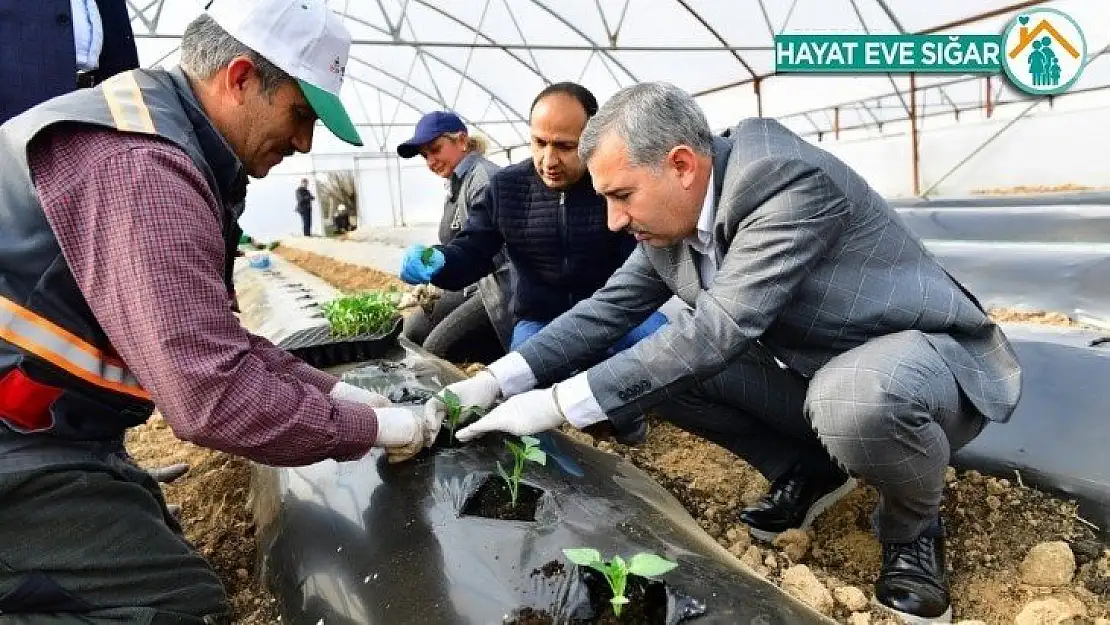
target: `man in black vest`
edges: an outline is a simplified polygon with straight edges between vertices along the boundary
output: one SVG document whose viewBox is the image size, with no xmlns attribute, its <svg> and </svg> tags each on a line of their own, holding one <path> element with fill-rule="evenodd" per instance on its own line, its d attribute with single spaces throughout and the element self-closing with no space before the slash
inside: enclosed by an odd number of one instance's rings
<svg viewBox="0 0 1110 625">
<path fill-rule="evenodd" d="M 591 92 L 577 83 L 556 83 L 545 88 L 533 101 L 530 113 L 531 159 L 506 167 L 493 175 L 482 200 L 474 203 L 464 230 L 447 244 L 434 246 L 425 263 L 425 245 L 413 245 L 406 252 L 399 277 L 411 284 L 430 283 L 448 290 L 459 290 L 493 272 L 496 255 L 504 248 L 513 268 L 511 311 L 514 325 L 510 349 L 516 349 L 552 320 L 592 294 L 623 264 L 637 243 L 627 232 L 612 232 L 607 228 L 605 200 L 595 192 L 588 172 L 577 154 L 578 141 L 587 121 L 599 108 Z M 665 324 L 667 319 L 658 311 L 614 346 L 615 352 L 625 349 Z"/>
</svg>

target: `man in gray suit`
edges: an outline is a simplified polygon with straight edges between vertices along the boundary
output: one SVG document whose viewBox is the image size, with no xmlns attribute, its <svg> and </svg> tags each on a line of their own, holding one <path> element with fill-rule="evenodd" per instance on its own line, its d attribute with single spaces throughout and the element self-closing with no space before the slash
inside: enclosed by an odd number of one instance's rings
<svg viewBox="0 0 1110 625">
<path fill-rule="evenodd" d="M 975 437 L 988 421 L 1006 422 L 1020 395 L 1020 368 L 1006 338 L 969 293 L 954 281 L 864 180 L 843 163 L 768 119 L 745 120 L 725 138 L 712 136 L 704 115 L 689 95 L 667 84 L 641 84 L 618 92 L 589 123 L 579 145 L 598 192 L 607 197 L 609 228 L 630 230 L 642 243 L 602 289 L 555 320 L 531 341 L 471 379 L 451 386 L 465 404 L 490 406 L 501 396 L 509 399 L 457 435 L 464 440 L 495 430 L 521 435 L 569 424 L 581 428 L 606 419 L 625 434 L 641 430 L 645 411 L 655 409 L 670 422 L 724 446 L 756 467 L 773 483 L 767 495 L 741 515 L 756 537 L 768 540 L 790 527 L 804 527 L 855 485 L 849 474 L 862 476 L 881 493 L 872 523 L 885 551 L 875 599 L 915 622 L 949 622 L 950 613 L 939 507 L 949 455 Z M 674 294 L 690 305 L 668 325 L 635 346 L 581 372 L 577 371 Z M 432 400 L 425 411 L 430 422 L 442 418 L 442 403 Z"/>
</svg>

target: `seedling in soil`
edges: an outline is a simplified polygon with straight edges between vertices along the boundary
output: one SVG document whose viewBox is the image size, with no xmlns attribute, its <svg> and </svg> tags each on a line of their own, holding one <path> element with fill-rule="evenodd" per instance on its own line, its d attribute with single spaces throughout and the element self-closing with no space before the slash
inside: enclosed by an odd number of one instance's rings
<svg viewBox="0 0 1110 625">
<path fill-rule="evenodd" d="M 514 466 L 511 474 L 507 473 L 498 460 L 497 465 L 499 474 L 505 482 L 510 491 L 511 504 L 515 509 L 517 502 L 520 482 L 526 461 L 531 461 L 542 465 L 546 464 L 546 453 L 539 449 L 539 440 L 530 436 L 522 436 L 520 440 L 522 445 L 506 439 L 505 444 L 514 455 Z"/>
<path fill-rule="evenodd" d="M 620 616 L 622 610 L 629 600 L 624 594 L 629 575 L 635 575 L 646 578 L 662 575 L 678 567 L 676 563 L 650 553 L 640 553 L 635 555 L 626 563 L 618 554 L 608 561 L 603 561 L 598 550 L 591 548 L 563 549 L 564 555 L 572 562 L 580 566 L 593 569 L 601 573 L 607 580 L 613 595 L 610 601 L 615 616 Z"/>
<path fill-rule="evenodd" d="M 322 312 L 330 325 L 332 334 L 338 337 L 351 337 L 363 334 L 377 334 L 386 332 L 391 328 L 398 311 L 400 293 L 393 291 L 372 291 L 361 294 L 341 297 L 326 303 L 322 306 Z"/>
<path fill-rule="evenodd" d="M 485 410 L 477 406 L 462 406 L 459 397 L 452 391 L 445 388 L 438 397 L 446 406 L 446 414 L 442 425 L 447 431 L 447 442 L 454 442 L 457 428 L 474 417 L 480 417 L 485 414 Z"/>
</svg>

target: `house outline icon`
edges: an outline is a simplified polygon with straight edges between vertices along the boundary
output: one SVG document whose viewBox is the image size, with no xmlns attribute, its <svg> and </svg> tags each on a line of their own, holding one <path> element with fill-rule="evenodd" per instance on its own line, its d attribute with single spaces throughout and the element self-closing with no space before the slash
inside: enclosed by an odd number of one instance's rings
<svg viewBox="0 0 1110 625">
<path fill-rule="evenodd" d="M 1003 54 L 1001 58 L 1001 69 L 1017 89 L 1033 96 L 1050 96 L 1065 92 L 1079 79 L 1087 62 L 1087 42 L 1082 29 L 1073 17 L 1060 10 L 1046 7 L 1037 7 L 1012 17 L 1002 35 Z M 1050 85 L 1035 84 L 1030 78 L 1029 71 L 1020 57 L 1028 56 L 1030 44 L 1046 36 L 1054 38 L 1059 47 L 1061 65 L 1067 61 L 1068 68 L 1060 67 L 1066 73 L 1061 75 L 1059 83 Z"/>
<path fill-rule="evenodd" d="M 1022 25 L 1019 31 L 1019 43 L 1008 54 L 1011 59 L 1014 59 L 1040 35 L 1042 31 L 1047 31 L 1050 36 L 1064 48 L 1064 50 L 1074 58 L 1078 59 L 1081 53 L 1064 37 L 1057 30 L 1047 19 L 1041 19 L 1039 23 L 1030 31 L 1027 25 Z"/>
</svg>

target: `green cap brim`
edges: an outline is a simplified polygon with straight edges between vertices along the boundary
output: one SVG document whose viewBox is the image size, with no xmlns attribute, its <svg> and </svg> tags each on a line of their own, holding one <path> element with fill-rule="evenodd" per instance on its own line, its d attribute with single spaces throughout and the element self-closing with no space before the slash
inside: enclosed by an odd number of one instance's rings
<svg viewBox="0 0 1110 625">
<path fill-rule="evenodd" d="M 343 106 L 339 97 L 306 82 L 298 79 L 299 84 L 306 99 L 325 126 L 338 138 L 354 146 L 362 146 L 363 143 L 357 130 L 349 115 Z"/>
</svg>

